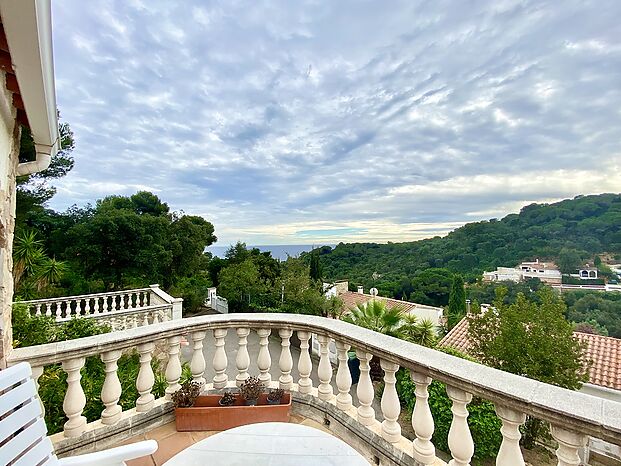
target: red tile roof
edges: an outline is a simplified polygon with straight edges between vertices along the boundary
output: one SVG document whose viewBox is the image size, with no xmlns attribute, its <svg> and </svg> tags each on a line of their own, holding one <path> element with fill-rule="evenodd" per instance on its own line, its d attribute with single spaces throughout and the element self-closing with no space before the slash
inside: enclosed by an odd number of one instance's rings
<svg viewBox="0 0 621 466">
<path fill-rule="evenodd" d="M 580 341 L 587 342 L 586 355 L 587 359 L 592 361 L 592 365 L 589 372 L 589 383 L 617 390 L 621 390 L 621 339 L 578 332 L 573 333 Z M 470 347 L 470 343 L 468 339 L 468 323 L 465 317 L 439 342 L 439 346 L 447 346 L 458 350 L 467 353 Z"/>
</svg>

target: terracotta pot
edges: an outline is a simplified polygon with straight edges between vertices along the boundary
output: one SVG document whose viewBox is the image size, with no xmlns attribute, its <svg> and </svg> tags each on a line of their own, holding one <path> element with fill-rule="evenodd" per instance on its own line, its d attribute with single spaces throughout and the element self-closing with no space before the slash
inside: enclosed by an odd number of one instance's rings
<svg viewBox="0 0 621 466">
<path fill-rule="evenodd" d="M 230 406 L 219 406 L 220 395 L 212 395 L 200 396 L 196 399 L 195 406 L 188 408 L 175 408 L 175 414 L 177 431 L 220 431 L 243 425 L 262 422 L 289 422 L 291 403 L 291 395 L 287 393 L 283 397 L 280 404 L 274 405 L 267 405 L 267 394 L 261 395 L 256 406 L 246 406 L 245 401 L 241 397 L 237 397 L 235 404 Z"/>
</svg>

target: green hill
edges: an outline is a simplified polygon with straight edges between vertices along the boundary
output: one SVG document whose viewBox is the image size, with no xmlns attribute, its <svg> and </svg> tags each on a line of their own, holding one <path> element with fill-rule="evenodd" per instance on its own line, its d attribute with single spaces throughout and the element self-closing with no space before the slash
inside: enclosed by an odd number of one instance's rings
<svg viewBox="0 0 621 466">
<path fill-rule="evenodd" d="M 519 214 L 511 214 L 500 220 L 494 219 L 466 224 L 445 236 L 411 242 L 382 244 L 368 243 L 339 244 L 334 248 L 324 247 L 319 250 L 325 278 L 331 279 L 346 279 L 366 287 L 376 286 L 386 294 L 397 295 L 402 281 L 410 281 L 415 277 L 431 273 L 429 269 L 441 268 L 460 273 L 472 280 L 486 270 L 492 270 L 499 266 L 514 266 L 523 260 L 539 258 L 556 260 L 566 268 L 577 262 L 592 259 L 595 254 L 610 253 L 621 259 L 621 194 L 604 194 L 599 195 L 581 196 L 551 204 L 533 204 L 523 207 Z"/>
</svg>

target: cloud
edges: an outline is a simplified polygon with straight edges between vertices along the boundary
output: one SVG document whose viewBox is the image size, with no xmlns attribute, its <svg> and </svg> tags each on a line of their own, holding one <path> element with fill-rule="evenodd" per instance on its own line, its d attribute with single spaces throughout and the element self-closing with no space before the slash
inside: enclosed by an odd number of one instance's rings
<svg viewBox="0 0 621 466">
<path fill-rule="evenodd" d="M 212 220 L 223 245 L 240 239 L 252 244 L 352 241 L 402 241 L 442 234 L 468 221 L 505 215 L 528 203 L 617 190 L 621 183 L 621 90 L 618 85 L 621 63 L 616 20 L 621 13 L 621 4 L 613 0 L 556 2 L 535 0 L 478 2 L 474 3 L 399 1 L 390 3 L 342 1 L 268 2 L 189 2 L 97 0 L 87 3 L 70 0 L 54 3 L 54 43 L 59 107 L 64 120 L 69 122 L 76 135 L 76 168 L 61 181 L 51 207 L 61 209 L 112 194 L 129 194 L 139 189 L 150 189 L 174 208 Z"/>
</svg>

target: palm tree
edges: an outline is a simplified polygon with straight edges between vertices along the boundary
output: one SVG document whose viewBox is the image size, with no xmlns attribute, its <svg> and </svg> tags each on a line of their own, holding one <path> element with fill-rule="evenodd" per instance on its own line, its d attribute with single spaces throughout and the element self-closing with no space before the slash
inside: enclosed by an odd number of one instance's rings
<svg viewBox="0 0 621 466">
<path fill-rule="evenodd" d="M 383 301 L 374 299 L 365 303 L 358 303 L 355 308 L 350 309 L 350 314 L 344 317 L 343 320 L 368 329 L 391 336 L 400 337 L 400 329 L 402 321 L 404 317 L 403 308 L 397 307 L 388 308 Z"/>
<path fill-rule="evenodd" d="M 437 339 L 436 326 L 431 320 L 427 319 L 418 320 L 416 316 L 407 313 L 403 318 L 401 327 L 399 329 L 400 337 L 405 340 L 427 347 L 433 347 L 435 344 Z"/>
<path fill-rule="evenodd" d="M 67 270 L 67 266 L 65 262 L 59 261 L 54 258 L 44 258 L 38 265 L 35 270 L 34 277 L 36 287 L 38 292 L 52 284 L 58 283 Z"/>
<path fill-rule="evenodd" d="M 35 231 L 27 231 L 15 237 L 13 253 L 13 260 L 14 264 L 13 268 L 14 284 L 16 290 L 22 279 L 27 276 L 33 274 L 38 264 L 44 256 L 42 241 L 38 239 Z"/>
</svg>

